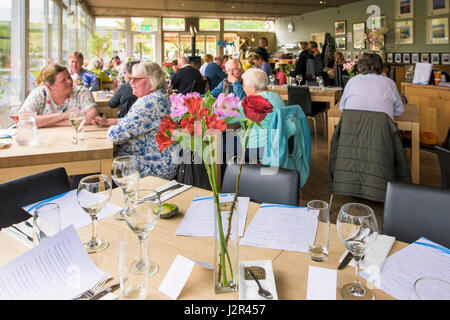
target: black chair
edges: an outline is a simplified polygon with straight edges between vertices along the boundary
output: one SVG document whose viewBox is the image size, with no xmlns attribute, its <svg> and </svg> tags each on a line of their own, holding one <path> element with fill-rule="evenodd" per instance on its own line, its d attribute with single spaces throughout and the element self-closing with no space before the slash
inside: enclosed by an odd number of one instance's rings
<svg viewBox="0 0 450 320">
<path fill-rule="evenodd" d="M 343 88 L 342 77 L 342 69 L 343 67 L 341 65 L 337 65 L 333 67 L 334 77 L 334 86 Z"/>
<path fill-rule="evenodd" d="M 388 182 L 384 211 L 382 233 L 388 235 L 396 237 L 396 240 L 411 243 L 423 236 L 430 240 L 446 247 L 450 247 L 450 238 L 449 234 L 450 226 L 450 191 L 439 188 L 421 185 Z"/>
<path fill-rule="evenodd" d="M 4 228 L 28 219 L 31 216 L 22 209 L 23 206 L 66 192 L 70 190 L 70 183 L 65 168 L 57 168 L 51 170 L 45 171 L 2 183 L 0 183 L 0 204 L 2 208 L 2 212 L 0 215 L 0 228 Z"/>
<path fill-rule="evenodd" d="M 316 151 L 318 147 L 317 140 L 317 128 L 316 123 L 315 116 L 320 113 L 322 117 L 323 123 L 324 135 L 326 139 L 326 119 L 325 112 L 327 104 L 325 103 L 312 103 L 311 99 L 311 95 L 308 87 L 292 86 L 288 86 L 288 105 L 300 105 L 305 115 L 313 121 L 315 137 Z"/>
<path fill-rule="evenodd" d="M 444 148 L 439 146 L 435 146 L 440 166 L 441 175 L 442 183 L 442 187 L 446 189 L 450 189 L 450 149 Z"/>
<path fill-rule="evenodd" d="M 272 167 L 260 164 L 244 164 L 241 173 L 239 191 L 239 196 L 250 197 L 250 200 L 259 203 L 272 203 L 299 206 L 300 178 L 297 170 Z M 237 163 L 229 163 L 226 168 L 225 175 L 222 184 L 222 193 L 235 193 L 235 187 L 240 165 Z"/>
<path fill-rule="evenodd" d="M 191 88 L 190 92 L 196 92 L 200 94 L 204 94 L 206 91 L 206 85 L 208 84 L 208 80 L 206 79 L 196 81 L 195 79 Z"/>
</svg>

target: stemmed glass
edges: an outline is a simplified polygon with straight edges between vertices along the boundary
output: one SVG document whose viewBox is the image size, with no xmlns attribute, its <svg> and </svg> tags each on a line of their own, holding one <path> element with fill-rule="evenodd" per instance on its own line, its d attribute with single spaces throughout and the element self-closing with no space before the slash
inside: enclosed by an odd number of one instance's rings
<svg viewBox="0 0 450 320">
<path fill-rule="evenodd" d="M 99 174 L 85 177 L 80 181 L 77 192 L 77 199 L 79 204 L 83 209 L 87 213 L 91 216 L 92 222 L 92 233 L 91 240 L 85 243 L 84 244 L 88 253 L 94 253 L 99 252 L 107 248 L 109 241 L 98 239 L 96 233 L 97 216 L 106 205 L 110 199 L 112 191 L 110 180 L 106 175 Z"/>
<path fill-rule="evenodd" d="M 269 78 L 270 83 L 270 87 L 273 89 L 275 86 L 274 87 L 275 77 L 272 75 L 270 75 Z"/>
<path fill-rule="evenodd" d="M 320 89 L 321 87 L 321 91 L 325 90 L 324 89 L 324 81 L 322 76 L 317 76 L 316 78 L 317 84 L 318 82 Z"/>
<path fill-rule="evenodd" d="M 352 253 L 356 263 L 356 279 L 353 283 L 347 284 L 341 288 L 341 293 L 342 297 L 347 300 L 374 300 L 375 296 L 374 292 L 363 286 L 360 281 L 360 260 L 370 249 L 378 237 L 378 226 L 376 217 L 372 209 L 366 205 L 355 203 L 348 203 L 341 207 L 337 220 L 337 232 L 340 239 L 348 250 Z"/>
<path fill-rule="evenodd" d="M 121 156 L 114 159 L 112 164 L 112 168 L 111 172 L 113 181 L 122 189 L 124 201 L 124 208 L 119 212 L 114 215 L 114 219 L 120 221 L 124 220 L 123 214 L 125 213 L 126 209 L 126 194 L 132 190 L 136 191 L 138 186 L 140 177 L 139 162 L 138 157 L 129 155 L 131 156 Z"/>
<path fill-rule="evenodd" d="M 301 86 L 302 80 L 303 80 L 303 76 L 301 75 L 297 75 L 296 78 L 297 81 L 299 86 Z"/>
<path fill-rule="evenodd" d="M 85 122 L 85 117 L 84 112 L 83 112 L 79 109 L 74 109 L 69 111 L 69 120 L 71 124 L 75 131 L 75 139 L 76 140 L 71 143 L 77 144 L 81 144 L 81 140 L 79 138 L 79 132 L 83 126 Z"/>
<path fill-rule="evenodd" d="M 148 272 L 150 277 L 158 271 L 159 267 L 155 262 L 148 261 L 149 267 L 145 259 L 147 255 L 145 241 L 148 241 L 148 237 L 149 233 L 155 226 L 160 217 L 161 207 L 161 203 L 159 195 L 155 190 L 147 189 L 140 189 L 129 193 L 126 195 L 127 203 L 127 209 L 124 214 L 125 221 L 130 228 L 138 237 L 140 248 L 140 258 L 133 265 L 133 271 L 137 274 L 145 272 Z"/>
</svg>

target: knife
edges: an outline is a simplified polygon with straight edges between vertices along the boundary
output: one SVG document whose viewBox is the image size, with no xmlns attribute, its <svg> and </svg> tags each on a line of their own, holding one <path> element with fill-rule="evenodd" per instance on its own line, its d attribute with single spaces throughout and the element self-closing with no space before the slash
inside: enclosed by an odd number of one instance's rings
<svg viewBox="0 0 450 320">
<path fill-rule="evenodd" d="M 183 184 L 177 184 L 175 185 L 174 185 L 165 189 L 161 190 L 162 191 L 157 191 L 158 195 L 161 197 L 162 194 L 166 192 L 180 188 L 184 186 Z"/>
<path fill-rule="evenodd" d="M 10 226 L 10 227 L 17 231 L 21 236 L 26 237 L 26 239 L 32 242 L 33 242 L 33 238 L 29 236 L 21 230 L 15 226 L 13 225 Z"/>
<path fill-rule="evenodd" d="M 89 300 L 98 300 L 107 294 L 116 290 L 120 287 L 120 283 L 117 283 L 103 290 L 97 294 L 91 297 Z"/>
<path fill-rule="evenodd" d="M 353 256 L 351 252 L 348 252 L 347 254 L 342 261 L 338 267 L 338 270 L 341 270 L 342 269 L 350 263 L 351 259 L 352 261 Z"/>
</svg>

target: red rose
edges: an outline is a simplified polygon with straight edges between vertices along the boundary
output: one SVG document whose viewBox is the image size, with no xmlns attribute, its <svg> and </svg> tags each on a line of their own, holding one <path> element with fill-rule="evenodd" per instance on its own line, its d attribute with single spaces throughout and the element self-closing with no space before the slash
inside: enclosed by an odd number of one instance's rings
<svg viewBox="0 0 450 320">
<path fill-rule="evenodd" d="M 243 108 L 243 111 L 246 117 L 254 122 L 260 122 L 265 119 L 266 115 L 273 111 L 273 106 L 268 100 L 263 97 L 259 95 L 252 95 L 243 99 L 241 103 Z"/>
</svg>

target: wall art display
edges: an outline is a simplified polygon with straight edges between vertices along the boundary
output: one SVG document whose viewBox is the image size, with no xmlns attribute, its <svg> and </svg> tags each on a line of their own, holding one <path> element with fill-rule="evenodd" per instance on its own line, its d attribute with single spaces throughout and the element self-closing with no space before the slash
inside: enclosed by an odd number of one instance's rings
<svg viewBox="0 0 450 320">
<path fill-rule="evenodd" d="M 408 53 L 403 53 L 403 62 L 404 64 L 408 64 L 411 63 L 411 55 Z"/>
<path fill-rule="evenodd" d="M 421 56 L 421 62 L 424 63 L 429 63 L 430 61 L 430 55 L 427 53 L 422 53 Z"/>
<path fill-rule="evenodd" d="M 434 64 L 440 64 L 440 54 L 438 53 L 434 53 L 432 54 L 431 55 L 431 63 Z"/>
<path fill-rule="evenodd" d="M 353 43 L 354 49 L 365 49 L 366 47 L 365 38 L 366 40 L 365 27 L 365 22 L 361 22 L 363 23 L 359 23 L 353 24 Z"/>
<path fill-rule="evenodd" d="M 338 37 L 334 40 L 336 40 L 336 50 L 346 50 L 346 37 Z"/>
<path fill-rule="evenodd" d="M 449 12 L 449 0 L 427 0 L 427 7 L 428 15 L 435 15 L 448 14 Z"/>
<path fill-rule="evenodd" d="M 377 17 L 373 17 L 371 20 L 371 30 L 377 30 L 381 29 L 381 28 L 386 26 L 386 17 L 384 16 L 379 16 Z"/>
<path fill-rule="evenodd" d="M 387 53 L 387 57 L 386 59 L 387 63 L 393 63 L 394 61 L 394 53 Z"/>
<path fill-rule="evenodd" d="M 346 20 L 342 21 L 335 22 L 335 35 L 346 35 L 347 31 L 346 24 Z"/>
<path fill-rule="evenodd" d="M 419 63 L 420 61 L 420 57 L 418 53 L 413 53 L 411 56 L 411 62 L 414 63 Z"/>
<path fill-rule="evenodd" d="M 396 53 L 395 56 L 395 63 L 402 63 L 402 54 L 400 53 Z"/>
<path fill-rule="evenodd" d="M 346 52 L 346 61 L 350 62 L 351 60 L 352 62 L 352 53 L 353 52 L 350 51 Z"/>
<path fill-rule="evenodd" d="M 444 18 L 427 19 L 427 44 L 448 44 L 449 42 L 448 21 L 448 17 Z"/>
<path fill-rule="evenodd" d="M 414 0 L 395 0 L 395 18 L 398 19 L 413 18 L 414 16 Z"/>
<path fill-rule="evenodd" d="M 356 61 L 358 61 L 360 56 L 359 57 L 359 52 L 353 52 L 352 55 L 352 61 L 358 62 Z"/>
<path fill-rule="evenodd" d="M 395 43 L 398 44 L 413 44 L 414 42 L 413 20 L 407 20 L 403 21 L 399 21 L 395 22 Z"/>
<path fill-rule="evenodd" d="M 441 56 L 441 63 L 444 65 L 450 65 L 450 53 L 442 53 Z"/>
</svg>

